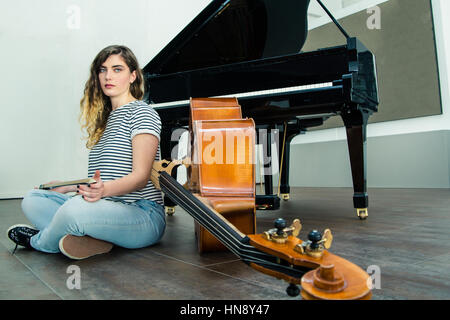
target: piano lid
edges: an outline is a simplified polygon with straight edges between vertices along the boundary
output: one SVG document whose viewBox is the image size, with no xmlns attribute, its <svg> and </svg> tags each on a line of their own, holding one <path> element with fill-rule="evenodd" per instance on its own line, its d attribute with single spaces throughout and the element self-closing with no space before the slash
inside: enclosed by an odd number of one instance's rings
<svg viewBox="0 0 450 320">
<path fill-rule="evenodd" d="M 300 51 L 306 40 L 308 30 L 307 23 L 307 12 L 310 0 L 214 0 L 143 68 L 144 75 L 165 74 L 246 61 L 296 53 Z"/>
</svg>

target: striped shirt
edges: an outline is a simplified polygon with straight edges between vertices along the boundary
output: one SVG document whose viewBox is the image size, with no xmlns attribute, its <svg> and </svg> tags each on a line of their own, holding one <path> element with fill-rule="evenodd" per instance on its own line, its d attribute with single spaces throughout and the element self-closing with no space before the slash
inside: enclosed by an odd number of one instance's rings
<svg viewBox="0 0 450 320">
<path fill-rule="evenodd" d="M 98 142 L 91 150 L 89 154 L 88 171 L 88 176 L 92 177 L 96 170 L 100 170 L 100 176 L 103 181 L 109 181 L 117 179 L 132 173 L 132 138 L 138 134 L 151 134 L 155 136 L 160 140 L 161 125 L 161 121 L 157 112 L 144 101 L 136 100 L 120 107 L 110 113 L 105 130 L 101 138 Z M 162 194 L 160 190 L 156 189 L 150 179 L 144 188 L 124 195 L 109 197 L 105 197 L 104 199 L 115 201 L 132 202 L 142 199 L 153 200 L 163 205 Z M 160 147 L 158 143 L 158 149 L 154 160 L 160 160 Z"/>
</svg>

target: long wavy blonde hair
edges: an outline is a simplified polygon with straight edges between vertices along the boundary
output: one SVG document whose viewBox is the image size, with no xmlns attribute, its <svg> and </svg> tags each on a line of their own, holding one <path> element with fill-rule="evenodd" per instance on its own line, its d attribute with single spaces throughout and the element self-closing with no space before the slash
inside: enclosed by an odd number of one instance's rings
<svg viewBox="0 0 450 320">
<path fill-rule="evenodd" d="M 91 65 L 90 70 L 90 76 L 85 85 L 84 91 L 84 95 L 80 102 L 80 106 L 81 112 L 79 118 L 82 129 L 86 130 L 88 136 L 86 146 L 89 150 L 99 141 L 106 127 L 107 120 L 112 108 L 110 98 L 103 93 L 98 76 L 101 65 L 107 60 L 110 55 L 117 54 L 121 56 L 129 68 L 131 72 L 136 71 L 136 79 L 130 86 L 130 92 L 133 97 L 139 100 L 143 98 L 144 92 L 144 80 L 143 75 L 136 58 L 132 51 L 124 45 L 112 45 L 105 48 L 98 53 Z"/>
</svg>

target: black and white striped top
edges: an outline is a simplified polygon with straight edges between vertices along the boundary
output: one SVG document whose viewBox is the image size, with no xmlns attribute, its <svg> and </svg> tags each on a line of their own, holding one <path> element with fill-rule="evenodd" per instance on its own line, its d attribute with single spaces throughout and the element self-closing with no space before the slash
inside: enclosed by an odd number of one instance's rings
<svg viewBox="0 0 450 320">
<path fill-rule="evenodd" d="M 159 115 L 153 108 L 143 101 L 137 100 L 120 107 L 110 113 L 105 130 L 101 138 L 89 153 L 88 176 L 92 177 L 96 170 L 100 170 L 100 176 L 103 181 L 115 180 L 127 175 L 132 172 L 132 140 L 135 135 L 140 134 L 151 134 L 155 136 L 160 140 L 161 122 Z M 123 195 L 111 197 L 105 197 L 104 199 L 115 201 L 132 202 L 142 199 L 153 200 L 163 205 L 162 194 L 160 190 L 156 189 L 152 182 L 149 180 L 146 186 L 142 189 Z M 158 149 L 154 160 L 160 160 L 160 147 L 158 143 Z"/>
</svg>

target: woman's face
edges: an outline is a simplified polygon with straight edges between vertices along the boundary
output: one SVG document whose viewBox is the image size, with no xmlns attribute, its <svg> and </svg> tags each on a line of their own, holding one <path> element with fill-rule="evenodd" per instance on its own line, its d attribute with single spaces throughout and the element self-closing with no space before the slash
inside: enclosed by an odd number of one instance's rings
<svg viewBox="0 0 450 320">
<path fill-rule="evenodd" d="M 111 98 L 120 96 L 128 94 L 130 85 L 136 78 L 136 70 L 131 73 L 129 68 L 122 57 L 118 54 L 114 54 L 109 56 L 101 66 L 98 74 L 101 87 L 105 95 L 109 96 Z"/>
</svg>

